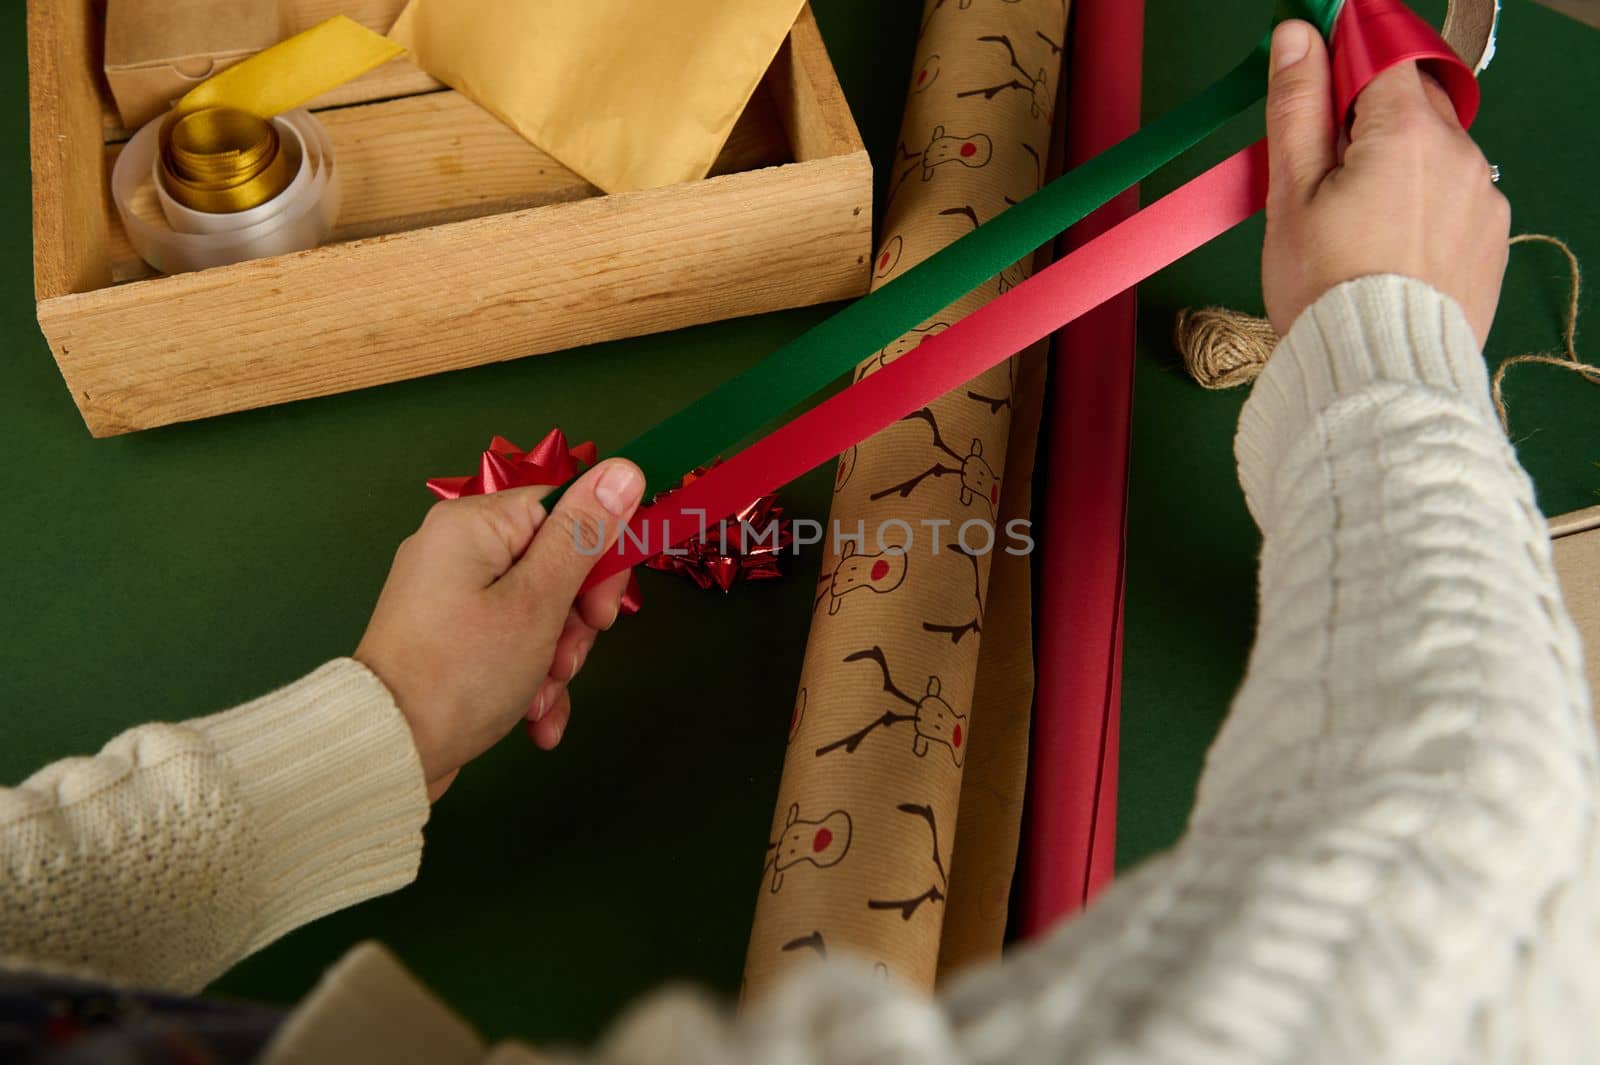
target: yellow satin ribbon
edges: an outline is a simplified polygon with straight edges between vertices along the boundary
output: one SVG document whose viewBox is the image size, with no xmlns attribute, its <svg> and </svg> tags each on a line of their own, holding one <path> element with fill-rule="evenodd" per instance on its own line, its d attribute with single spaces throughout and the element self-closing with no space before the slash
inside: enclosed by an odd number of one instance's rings
<svg viewBox="0 0 1600 1065">
<path fill-rule="evenodd" d="M 160 127 L 159 156 L 163 182 L 168 193 L 183 206 L 210 213 L 230 213 L 251 209 L 280 195 L 297 173 L 301 156 L 293 141 L 281 137 L 272 119 L 393 59 L 405 51 L 403 47 L 340 14 L 218 73 L 182 97 Z"/>
</svg>

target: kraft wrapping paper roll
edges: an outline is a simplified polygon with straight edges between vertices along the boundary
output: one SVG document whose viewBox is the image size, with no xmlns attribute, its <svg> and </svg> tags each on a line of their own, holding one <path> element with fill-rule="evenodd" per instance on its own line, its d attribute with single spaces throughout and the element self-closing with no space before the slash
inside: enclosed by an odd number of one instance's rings
<svg viewBox="0 0 1600 1065">
<path fill-rule="evenodd" d="M 840 458 L 824 559 L 745 970 L 746 997 L 759 996 L 788 967 L 819 956 L 853 953 L 914 986 L 933 987 L 951 882 L 963 772 L 972 743 L 973 702 L 993 554 L 1017 543 L 1003 526 L 1007 454 L 1022 362 L 1014 358 L 855 447 Z M 1066 25 L 1065 0 L 927 0 L 874 272 L 876 287 L 1037 189 L 1045 176 Z M 1023 261 L 860 364 L 859 380 L 1028 276 Z"/>
<path fill-rule="evenodd" d="M 963 776 L 945 919 L 941 936 L 937 980 L 940 985 L 970 965 L 999 959 L 1005 940 L 1012 883 L 1016 870 L 1027 779 L 1035 680 L 1033 649 L 1032 557 L 1001 553 L 992 557 L 972 712 L 972 738 Z M 1032 508 L 1032 480 L 1042 412 L 1048 345 L 1038 345 L 1021 354 L 1001 505 L 1001 523 L 1028 517 Z"/>
</svg>

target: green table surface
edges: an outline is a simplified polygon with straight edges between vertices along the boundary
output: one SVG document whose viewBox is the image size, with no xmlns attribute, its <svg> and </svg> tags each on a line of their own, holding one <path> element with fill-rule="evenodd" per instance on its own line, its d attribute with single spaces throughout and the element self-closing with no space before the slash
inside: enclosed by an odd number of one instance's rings
<svg viewBox="0 0 1600 1065">
<path fill-rule="evenodd" d="M 619 444 L 828 314 L 829 308 L 804 309 L 550 355 L 107 440 L 89 439 L 37 328 L 32 297 L 23 4 L 11 4 L 0 50 L 0 236 L 0 330 L 10 343 L 0 375 L 0 714 L 0 781 L 14 784 L 47 760 L 92 751 L 125 726 L 225 709 L 354 648 L 395 548 L 426 510 L 425 476 L 467 471 L 492 432 L 530 442 L 554 424 L 605 449 Z M 218 984 L 219 992 L 291 1003 L 354 941 L 380 937 L 491 1036 L 587 1040 L 634 995 L 670 979 L 737 987 L 808 620 L 815 550 L 791 562 L 791 579 L 716 596 L 653 572 L 644 576 L 647 609 L 601 643 L 574 689 L 576 716 L 559 753 L 540 754 L 518 733 L 470 768 L 434 812 L 420 878 L 411 888 L 312 924 L 241 964 Z M 1258 311 L 1259 218 L 1142 286 L 1130 514 L 1119 849 L 1123 866 L 1172 842 L 1181 830 L 1204 752 L 1240 675 L 1253 627 L 1253 568 L 1258 542 L 1232 475 L 1231 434 L 1243 393 L 1206 393 L 1187 380 L 1167 338 L 1176 308 L 1213 302 Z M 1478 135 L 1515 207 L 1515 229 L 1561 234 L 1587 262 L 1600 264 L 1600 218 L 1593 209 L 1600 35 L 1523 0 L 1506 0 L 1500 55 L 1488 74 Z M 1514 437 L 1548 515 L 1600 501 L 1600 394 L 1561 372 L 1534 367 L 1513 375 Z M 881 179 L 896 138 L 920 1 L 813 0 L 820 24 Z M 1148 1 L 1145 112 L 1154 116 L 1229 68 L 1266 26 L 1270 0 Z M 1489 358 L 1557 345 L 1566 289 L 1561 258 L 1548 248 L 1515 251 Z M 1145 196 L 1164 191 L 1258 134 L 1256 112 L 1147 184 Z M 786 490 L 793 513 L 823 518 L 831 474 L 821 469 Z"/>
</svg>

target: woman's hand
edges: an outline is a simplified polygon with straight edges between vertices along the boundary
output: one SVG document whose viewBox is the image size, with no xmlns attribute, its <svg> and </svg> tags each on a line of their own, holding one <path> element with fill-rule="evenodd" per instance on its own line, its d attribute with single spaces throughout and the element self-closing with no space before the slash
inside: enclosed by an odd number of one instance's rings
<svg viewBox="0 0 1600 1065">
<path fill-rule="evenodd" d="M 401 544 L 368 627 L 354 655 L 386 684 L 411 727 L 432 800 L 444 792 L 463 765 L 489 748 L 525 716 L 534 740 L 546 750 L 558 744 L 571 711 L 566 685 L 576 675 L 599 632 L 614 624 L 628 577 L 622 572 L 579 597 L 582 582 L 640 504 L 645 480 L 635 466 L 619 459 L 599 464 L 572 485 L 548 517 L 540 501 L 546 489 L 518 489 L 435 504 L 417 532 Z"/>
<path fill-rule="evenodd" d="M 1373 274 L 1399 274 L 1422 280 L 1458 302 L 1482 344 L 1494 317 L 1508 252 L 1509 203 L 1490 181 L 1488 162 L 1460 125 L 1444 89 L 1410 62 L 1381 73 L 1358 97 L 1349 142 L 1342 150 L 1332 97 L 1329 59 L 1321 37 L 1309 23 L 1289 21 L 1274 31 L 1267 113 L 1270 171 L 1262 278 L 1267 315 L 1281 336 L 1324 291 L 1342 282 Z"/>
</svg>

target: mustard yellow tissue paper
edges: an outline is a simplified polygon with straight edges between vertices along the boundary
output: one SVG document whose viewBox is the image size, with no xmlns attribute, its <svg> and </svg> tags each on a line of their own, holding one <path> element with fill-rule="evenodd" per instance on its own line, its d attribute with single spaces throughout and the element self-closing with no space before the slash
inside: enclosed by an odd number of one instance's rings
<svg viewBox="0 0 1600 1065">
<path fill-rule="evenodd" d="M 799 14 L 805 0 L 410 0 L 389 34 L 430 74 L 468 96 L 574 171 L 609 194 L 703 179 Z"/>
</svg>

